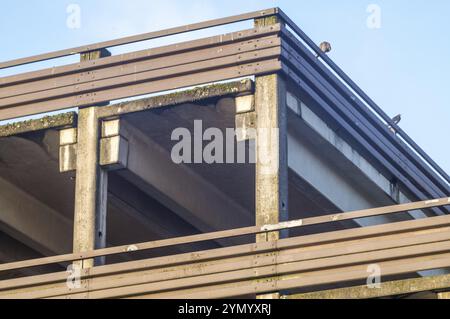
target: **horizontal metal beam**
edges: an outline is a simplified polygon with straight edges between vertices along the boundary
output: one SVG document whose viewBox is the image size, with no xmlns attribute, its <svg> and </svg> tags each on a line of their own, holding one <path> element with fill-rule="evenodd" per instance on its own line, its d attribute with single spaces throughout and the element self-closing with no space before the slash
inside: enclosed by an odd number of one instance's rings
<svg viewBox="0 0 450 319">
<path fill-rule="evenodd" d="M 131 245 L 103 249 L 84 253 L 63 255 L 0 265 L 0 271 L 4 271 L 56 263 L 68 262 L 104 256 L 119 254 L 125 254 L 130 252 L 130 247 L 133 247 L 133 251 L 139 250 L 140 251 L 183 244 L 199 242 L 229 238 L 248 235 L 253 235 L 287 229 L 297 228 L 309 225 L 315 225 L 324 223 L 355 219 L 409 211 L 414 210 L 450 205 L 450 197 L 441 199 L 412 203 L 385 207 L 339 214 L 335 214 L 307 219 L 282 223 L 275 225 L 256 226 L 184 237 L 163 240 Z M 443 227 L 446 222 L 450 222 L 450 216 L 444 216 L 440 217 L 428 218 L 424 220 L 413 221 L 380 226 L 373 228 L 368 227 L 366 228 L 346 230 L 342 233 L 351 236 L 357 236 L 361 232 L 370 231 L 374 229 L 379 229 L 378 231 L 388 230 L 389 226 L 394 227 L 397 231 L 401 231 L 402 227 L 422 227 L 425 225 L 429 228 L 440 224 Z M 334 233 L 328 233 L 334 240 L 338 240 L 339 231 Z M 323 240 L 327 238 L 327 234 L 318 234 Z M 313 239 L 317 242 L 318 239 Z"/>
<path fill-rule="evenodd" d="M 265 10 L 252 12 L 229 17 L 211 20 L 199 23 L 192 24 L 168 29 L 131 36 L 109 41 L 101 42 L 93 44 L 37 55 L 30 57 L 13 60 L 0 63 L 0 69 L 23 65 L 36 62 L 87 52 L 101 49 L 114 47 L 153 39 L 190 32 L 218 26 L 245 21 L 257 18 L 260 18 L 276 14 L 278 13 L 278 7 Z"/>
</svg>

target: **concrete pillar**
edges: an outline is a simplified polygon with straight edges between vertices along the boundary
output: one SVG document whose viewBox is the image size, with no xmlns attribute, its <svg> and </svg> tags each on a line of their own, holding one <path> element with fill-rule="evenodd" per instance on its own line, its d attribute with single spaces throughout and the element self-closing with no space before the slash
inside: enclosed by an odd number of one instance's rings
<svg viewBox="0 0 450 319">
<path fill-rule="evenodd" d="M 282 221 L 288 220 L 288 178 L 287 157 L 286 98 L 285 84 L 283 79 L 279 75 L 275 74 L 256 78 L 255 96 L 257 139 L 256 141 L 258 158 L 256 166 L 256 224 L 261 226 L 269 224 L 276 224 Z M 273 233 L 257 235 L 257 241 L 270 241 L 277 240 L 281 237 L 277 231 Z"/>
<path fill-rule="evenodd" d="M 105 247 L 106 243 L 106 222 L 107 200 L 107 171 L 102 169 L 99 164 L 99 145 L 101 129 L 97 113 L 97 106 L 79 109 L 78 118 L 77 141 L 76 172 L 75 207 L 74 222 L 74 230 L 73 249 L 74 253 L 89 251 Z M 82 54 L 81 59 L 86 60 L 100 58 L 109 55 L 107 51 L 101 50 Z M 94 260 L 86 260 L 79 264 L 82 268 L 90 268 L 94 266 Z M 99 265 L 104 264 L 104 258 L 99 258 L 95 260 L 95 265 Z"/>
<path fill-rule="evenodd" d="M 257 131 L 256 142 L 257 161 L 256 168 L 256 224 L 260 226 L 270 224 L 274 224 L 288 220 L 288 179 L 287 146 L 287 131 L 286 88 L 284 80 L 277 74 L 256 77 L 255 98 L 256 124 Z M 256 242 L 273 241 L 280 239 L 280 232 L 257 235 Z M 263 27 L 279 22 L 276 16 L 255 20 L 255 27 Z M 258 299 L 279 299 L 279 293 L 258 296 Z M 281 238 L 288 234 L 282 233 Z"/>
</svg>

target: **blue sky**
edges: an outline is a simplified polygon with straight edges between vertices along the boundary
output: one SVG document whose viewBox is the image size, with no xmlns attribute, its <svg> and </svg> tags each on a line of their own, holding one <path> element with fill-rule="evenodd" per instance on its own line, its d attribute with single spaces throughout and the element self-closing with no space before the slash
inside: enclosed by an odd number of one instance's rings
<svg viewBox="0 0 450 319">
<path fill-rule="evenodd" d="M 204 0 L 71 0 L 18 0 L 0 2 L 0 61 L 91 43 L 234 14 L 277 6 L 281 7 L 316 43 L 326 40 L 332 43 L 333 49 L 329 56 L 390 115 L 403 114 L 402 126 L 446 171 L 450 173 L 450 147 L 446 139 L 450 137 L 450 61 L 450 18 L 450 0 L 318 0 L 314 1 L 290 0 L 271 1 L 267 0 L 226 1 Z M 68 4 L 78 4 L 81 9 L 81 29 L 69 29 L 66 24 L 68 15 L 66 11 Z M 366 22 L 369 15 L 366 8 L 371 4 L 377 4 L 381 10 L 381 29 L 369 29 Z M 150 45 L 158 45 L 163 41 L 156 41 L 131 47 L 114 49 L 114 53 Z M 46 63 L 41 66 L 69 62 L 73 57 L 62 61 Z M 219 32 L 211 30 L 197 34 L 201 36 Z M 0 71 L 0 76 L 5 75 L 17 70 Z M 229 31 L 226 27 L 219 30 Z M 30 70 L 26 67 L 18 70 Z"/>
</svg>

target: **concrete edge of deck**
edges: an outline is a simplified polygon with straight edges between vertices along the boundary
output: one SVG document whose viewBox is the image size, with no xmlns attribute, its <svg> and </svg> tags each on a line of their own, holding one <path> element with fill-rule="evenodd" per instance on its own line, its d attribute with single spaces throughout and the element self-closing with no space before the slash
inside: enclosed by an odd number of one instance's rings
<svg viewBox="0 0 450 319">
<path fill-rule="evenodd" d="M 253 88 L 253 80 L 246 79 L 241 81 L 213 84 L 163 95 L 115 104 L 99 108 L 99 117 L 104 118 L 117 116 L 154 109 L 156 108 L 206 100 L 208 99 L 233 95 L 237 95 L 248 92 L 252 92 Z M 75 126 L 77 121 L 77 112 L 67 112 L 65 113 L 45 116 L 41 118 L 15 122 L 0 126 L 0 137 L 9 137 L 26 133 L 35 132 L 43 130 Z"/>
<path fill-rule="evenodd" d="M 253 80 L 245 79 L 244 80 L 231 82 L 220 83 L 196 87 L 188 90 L 178 91 L 168 94 L 155 96 L 147 98 L 115 104 L 99 109 L 98 114 L 99 118 L 107 118 L 154 109 L 162 107 L 177 105 L 185 103 L 190 103 L 213 98 L 236 95 L 253 92 L 254 88 Z"/>
<path fill-rule="evenodd" d="M 46 116 L 38 119 L 34 119 L 23 121 L 15 122 L 0 126 L 0 137 L 9 137 L 21 134 L 33 132 L 54 128 L 70 126 L 74 126 L 76 124 L 77 116 L 77 112 L 68 112 L 60 114 Z"/>
</svg>

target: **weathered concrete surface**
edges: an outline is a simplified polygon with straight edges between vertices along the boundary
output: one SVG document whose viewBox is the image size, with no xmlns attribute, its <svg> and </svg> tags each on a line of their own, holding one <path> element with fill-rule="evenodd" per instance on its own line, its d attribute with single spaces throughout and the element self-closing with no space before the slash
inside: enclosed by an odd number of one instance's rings
<svg viewBox="0 0 450 319">
<path fill-rule="evenodd" d="M 76 125 L 77 115 L 75 112 L 69 112 L 50 116 L 42 117 L 44 118 L 16 122 L 0 126 L 0 137 L 6 137 L 32 132 L 40 131 L 53 128 L 60 128 L 68 126 L 72 126 Z"/>
<path fill-rule="evenodd" d="M 137 185 L 150 195 L 158 200 L 202 231 L 207 232 L 213 229 L 217 230 L 237 228 L 241 225 L 249 225 L 251 221 L 250 213 L 231 198 L 215 187 L 213 183 L 203 178 L 185 165 L 178 165 L 173 162 L 169 152 L 134 126 L 129 125 L 122 133 L 129 143 L 129 155 L 127 169 L 119 174 L 129 181 Z M 126 126 L 128 122 L 124 121 L 122 125 Z"/>
<path fill-rule="evenodd" d="M 288 219 L 288 178 L 287 155 L 287 136 L 286 91 L 284 81 L 280 76 L 275 74 L 256 78 L 255 102 L 257 135 L 256 138 L 257 155 L 256 172 L 256 224 L 260 225 L 275 224 Z M 256 236 L 261 241 L 271 241 L 279 239 L 278 233 L 272 233 L 268 235 L 264 234 Z"/>
<path fill-rule="evenodd" d="M 44 255 L 59 254 L 65 254 L 71 251 L 72 226 L 72 222 L 53 209 L 31 196 L 19 188 L 5 180 L 0 178 L 0 208 L 1 212 L 0 217 L 0 229 L 11 236 L 18 239 L 25 244 Z"/>
<path fill-rule="evenodd" d="M 203 101 L 219 97 L 235 96 L 241 94 L 248 93 L 253 91 L 253 82 L 247 79 L 242 81 L 222 83 L 198 87 L 188 90 L 178 91 L 173 93 L 122 103 L 101 108 L 98 114 L 100 119 L 101 118 L 115 117 L 121 115 L 155 109 L 167 106 L 172 106 L 199 101 Z"/>
<path fill-rule="evenodd" d="M 97 115 L 97 107 L 90 107 L 79 111 L 77 147 L 75 200 L 74 229 L 73 250 L 75 253 L 89 251 L 105 247 L 106 241 L 106 221 L 107 181 L 107 173 L 100 168 L 99 161 L 100 124 Z M 89 268 L 93 266 L 93 260 L 88 260 L 83 262 L 83 268 Z"/>
</svg>

